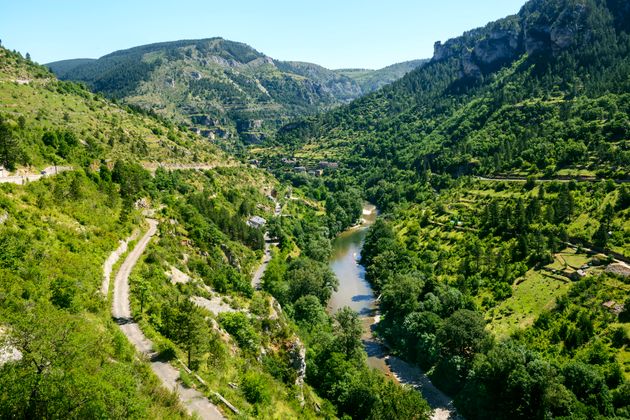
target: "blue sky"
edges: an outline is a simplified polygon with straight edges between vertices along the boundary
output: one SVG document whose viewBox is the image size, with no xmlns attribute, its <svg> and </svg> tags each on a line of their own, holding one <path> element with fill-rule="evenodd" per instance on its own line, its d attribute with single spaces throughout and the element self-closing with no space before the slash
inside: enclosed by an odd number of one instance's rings
<svg viewBox="0 0 630 420">
<path fill-rule="evenodd" d="M 244 42 L 273 58 L 314 62 L 329 68 L 379 68 L 400 61 L 431 57 L 435 40 L 444 41 L 493 20 L 518 12 L 526 0 L 318 0 L 314 1 L 262 0 L 253 1 L 229 0 L 181 0 L 177 1 L 113 0 L 0 0 L 0 38 L 5 47 L 31 54 L 33 60 L 42 63 L 70 58 L 99 57 L 113 51 L 149 43 L 182 39 L 193 39 L 220 36 L 227 39 Z"/>
</svg>

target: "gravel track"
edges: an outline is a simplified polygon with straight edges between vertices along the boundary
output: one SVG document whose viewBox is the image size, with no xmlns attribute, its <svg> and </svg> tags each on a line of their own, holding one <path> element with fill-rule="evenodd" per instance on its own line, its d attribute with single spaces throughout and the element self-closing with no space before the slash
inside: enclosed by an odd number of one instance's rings
<svg viewBox="0 0 630 420">
<path fill-rule="evenodd" d="M 148 218 L 149 229 L 139 241 L 135 247 L 128 255 L 116 275 L 114 283 L 114 291 L 112 307 L 112 315 L 129 341 L 134 345 L 139 352 L 149 358 L 151 367 L 166 388 L 177 393 L 180 400 L 190 413 L 195 415 L 204 420 L 224 419 L 225 418 L 216 406 L 209 401 L 202 393 L 194 389 L 182 387 L 178 384 L 179 370 L 168 363 L 156 360 L 156 354 L 153 350 L 153 343 L 144 335 L 139 326 L 132 318 L 129 300 L 129 275 L 151 239 L 157 231 L 158 222 Z"/>
</svg>

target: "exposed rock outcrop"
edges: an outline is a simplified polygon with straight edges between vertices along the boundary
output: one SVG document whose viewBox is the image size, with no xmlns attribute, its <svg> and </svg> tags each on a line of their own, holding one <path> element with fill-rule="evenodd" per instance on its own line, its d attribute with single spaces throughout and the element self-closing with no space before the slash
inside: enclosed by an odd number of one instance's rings
<svg viewBox="0 0 630 420">
<path fill-rule="evenodd" d="M 491 23 L 485 27 L 470 31 L 457 38 L 435 43 L 433 61 L 441 61 L 454 58 L 460 60 L 462 77 L 478 78 L 516 60 L 526 53 L 530 55 L 547 54 L 558 54 L 563 50 L 574 47 L 593 36 L 588 30 L 589 9 L 585 4 L 577 3 L 567 5 L 560 11 L 550 8 L 540 7 L 532 2 L 527 4 L 519 14 Z M 624 7 L 630 10 L 629 6 L 619 5 L 620 13 L 626 13 Z"/>
<path fill-rule="evenodd" d="M 297 397 L 301 404 L 304 404 L 304 397 L 302 388 L 304 383 L 306 372 L 306 349 L 300 339 L 296 336 L 294 341 L 291 345 L 289 351 L 289 355 L 292 365 L 295 370 L 297 374 L 296 382 L 294 383 L 298 386 L 299 393 Z"/>
<path fill-rule="evenodd" d="M 503 63 L 512 59 L 517 56 L 522 46 L 520 27 L 517 23 L 511 27 L 501 28 L 491 32 L 489 36 L 478 42 L 473 50 L 472 55 L 477 63 L 481 66 L 492 66 L 498 63 Z"/>
</svg>

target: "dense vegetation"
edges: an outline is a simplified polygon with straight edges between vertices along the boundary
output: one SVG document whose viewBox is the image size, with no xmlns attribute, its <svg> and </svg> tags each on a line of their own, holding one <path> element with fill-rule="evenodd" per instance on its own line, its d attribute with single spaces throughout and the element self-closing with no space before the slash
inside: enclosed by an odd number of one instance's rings
<svg viewBox="0 0 630 420">
<path fill-rule="evenodd" d="M 96 174 L 77 171 L 21 187 L 5 184 L 0 188 L 0 242 L 2 249 L 0 256 L 0 289 L 3 355 L 10 349 L 19 351 L 20 363 L 4 363 L 0 369 L 0 411 L 5 417 L 28 418 L 136 418 L 185 416 L 175 397 L 167 393 L 152 375 L 148 366 L 137 359 L 133 349 L 111 319 L 109 306 L 98 294 L 102 276 L 102 263 L 119 238 L 128 234 L 139 219 L 135 211 L 122 218 L 123 206 L 116 184 Z"/>
<path fill-rule="evenodd" d="M 366 75 L 367 80 L 354 81 L 354 75 L 348 77 L 345 73 L 326 69 L 315 64 L 274 60 L 244 44 L 217 38 L 146 45 L 112 53 L 97 60 L 70 60 L 47 64 L 61 79 L 84 82 L 96 91 L 155 112 L 179 122 L 194 126 L 212 138 L 239 139 L 245 142 L 258 142 L 272 135 L 276 128 L 293 118 L 310 114 L 347 102 L 401 77 L 419 63 L 413 62 L 396 65 Z"/>
<path fill-rule="evenodd" d="M 360 172 L 368 187 L 374 182 L 390 182 L 405 187 L 417 183 L 426 171 L 453 176 L 468 174 L 534 174 L 540 176 L 577 175 L 623 178 L 629 173 L 628 137 L 630 130 L 628 111 L 630 36 L 627 30 L 628 8 L 624 2 L 548 0 L 529 2 L 519 14 L 493 23 L 436 47 L 436 54 L 430 62 L 383 89 L 329 113 L 286 126 L 275 139 L 277 143 L 296 155 L 320 159 L 327 153 L 338 157 Z M 571 25 L 579 25 L 580 31 L 571 31 Z M 317 144 L 316 152 L 310 144 Z"/>
<path fill-rule="evenodd" d="M 625 252 L 629 249 L 627 189 L 610 184 L 539 184 L 528 190 L 523 183 L 510 186 L 499 183 L 464 181 L 430 201 L 397 208 L 390 221 L 379 220 L 369 232 L 362 255 L 369 279 L 381 295 L 379 334 L 401 355 L 430 371 L 435 384 L 455 397 L 459 410 L 469 418 L 508 417 L 531 418 L 573 416 L 577 418 L 593 418 L 598 416 L 627 415 L 629 326 L 625 317 L 602 306 L 607 302 L 626 303 L 630 284 L 627 277 L 616 277 L 603 270 L 608 257 L 566 247 L 569 240 L 585 243 L 600 230 L 596 220 L 614 233 L 605 246 L 612 246 L 614 238 L 621 240 L 619 250 Z M 571 280 L 586 263 L 588 276 L 573 285 Z"/>
<path fill-rule="evenodd" d="M 437 45 L 432 61 L 381 90 L 328 113 L 294 122 L 280 129 L 269 150 L 257 150 L 258 157 L 279 176 L 302 182 L 313 197 L 320 193 L 318 187 L 337 182 L 356 186 L 385 213 L 369 233 L 361 256 L 369 280 L 380 296 L 381 320 L 377 332 L 396 354 L 425 368 L 436 385 L 454 397 L 459 411 L 468 418 L 628 417 L 629 385 L 628 272 L 613 261 L 614 256 L 627 260 L 630 255 L 628 187 L 612 180 L 627 180 L 630 169 L 629 81 L 630 63 L 629 6 L 623 1 L 534 0 L 527 3 L 520 13 Z M 308 168 L 332 159 L 341 167 L 321 178 L 293 173 L 285 159 L 292 158 Z M 509 183 L 474 177 L 514 178 Z"/>
<path fill-rule="evenodd" d="M 114 159 L 133 158 L 140 161 L 199 162 L 209 163 L 229 160 L 213 146 L 199 142 L 198 137 L 173 125 L 130 109 L 118 106 L 98 95 L 92 93 L 80 84 L 59 81 L 45 68 L 26 60 L 19 55 L 0 47 L 0 151 L 0 164 L 11 170 L 16 166 L 31 165 L 40 169 L 53 164 L 61 165 L 69 164 L 87 167 L 103 159 Z"/>
</svg>

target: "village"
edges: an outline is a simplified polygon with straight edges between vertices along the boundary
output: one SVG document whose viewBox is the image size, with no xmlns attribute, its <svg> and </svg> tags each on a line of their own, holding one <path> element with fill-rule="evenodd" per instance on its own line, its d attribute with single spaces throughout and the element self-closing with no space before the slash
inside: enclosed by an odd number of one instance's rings
<svg viewBox="0 0 630 420">
<path fill-rule="evenodd" d="M 270 165 L 266 164 L 265 166 L 272 167 L 279 169 L 284 169 L 286 172 L 290 171 L 296 174 L 306 174 L 315 177 L 322 177 L 325 173 L 334 171 L 339 169 L 339 163 L 324 160 L 316 163 L 305 162 L 301 161 L 294 157 L 283 157 L 278 161 L 274 162 Z M 260 167 L 264 164 L 258 159 L 252 159 L 248 162 L 255 167 Z"/>
</svg>

